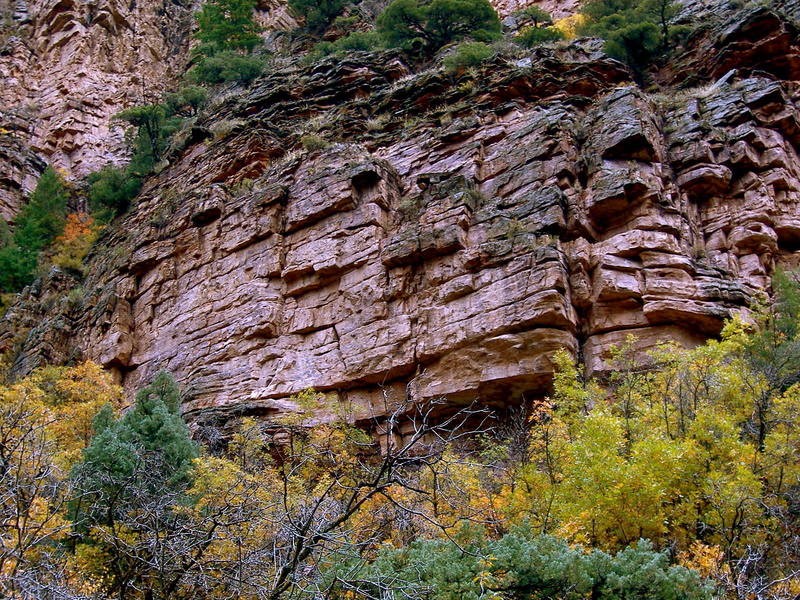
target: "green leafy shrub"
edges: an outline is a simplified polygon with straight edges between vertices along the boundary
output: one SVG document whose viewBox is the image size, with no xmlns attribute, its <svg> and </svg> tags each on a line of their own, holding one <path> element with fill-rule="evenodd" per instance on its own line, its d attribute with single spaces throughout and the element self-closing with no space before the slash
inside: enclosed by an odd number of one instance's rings
<svg viewBox="0 0 800 600">
<path fill-rule="evenodd" d="M 352 31 L 359 23 L 362 19 L 356 14 L 347 16 L 341 15 L 333 20 L 331 27 L 340 31 Z"/>
<path fill-rule="evenodd" d="M 295 14 L 304 18 L 306 28 L 310 31 L 318 34 L 334 21 L 337 17 L 341 15 L 345 7 L 348 3 L 347 0 L 288 0 L 288 6 Z"/>
<path fill-rule="evenodd" d="M 256 0 L 207 0 L 195 17 L 199 28 L 194 36 L 202 42 L 193 53 L 200 58 L 187 74 L 187 80 L 197 84 L 216 84 L 234 81 L 248 83 L 262 73 L 265 63 L 264 59 L 250 54 L 261 40 L 259 33 L 261 29 L 254 19 L 253 12 L 257 4 Z M 190 105 L 201 100 L 199 93 L 189 89 L 189 96 L 184 98 Z"/>
<path fill-rule="evenodd" d="M 129 207 L 132 200 L 138 193 L 142 184 L 142 179 L 127 169 L 108 166 L 99 171 L 88 175 L 90 208 L 100 221 L 108 222 L 115 216 L 125 212 Z"/>
<path fill-rule="evenodd" d="M 256 78 L 264 71 L 265 59 L 259 56 L 245 55 L 231 51 L 226 51 L 210 56 L 203 56 L 197 64 L 190 69 L 187 74 L 187 79 L 195 83 L 218 84 L 228 82 L 237 82 L 248 83 Z"/>
<path fill-rule="evenodd" d="M 501 25 L 498 15 L 488 0 L 433 0 L 428 3 L 421 0 L 394 0 L 380 15 L 377 22 L 377 30 L 389 46 L 409 49 L 418 45 L 429 52 L 433 52 L 450 42 L 470 37 L 478 41 L 489 41 L 499 38 L 501 31 Z"/>
<path fill-rule="evenodd" d="M 513 16 L 518 19 L 524 21 L 532 21 L 534 26 L 537 27 L 544 25 L 551 25 L 553 22 L 552 16 L 546 11 L 536 6 L 530 6 L 513 13 Z"/>
<path fill-rule="evenodd" d="M 554 42 L 564 39 L 564 34 L 553 27 L 547 27 L 531 26 L 523 29 L 514 39 L 516 43 L 529 48 L 546 43 Z"/>
<path fill-rule="evenodd" d="M 30 200 L 21 210 L 15 222 L 14 242 L 24 248 L 37 251 L 42 249 L 51 243 L 62 231 L 66 220 L 66 210 L 69 194 L 67 189 L 62 179 L 52 168 L 48 167 L 40 178 Z"/>
<path fill-rule="evenodd" d="M 346 36 L 338 39 L 332 42 L 321 42 L 315 45 L 312 51 L 312 57 L 317 58 L 332 55 L 342 55 L 356 51 L 374 51 L 380 49 L 383 45 L 381 36 L 375 32 L 354 32 Z"/>
<path fill-rule="evenodd" d="M 658 28 L 655 24 L 646 22 L 630 23 L 625 22 L 624 18 L 614 16 L 604 20 L 605 31 L 598 31 L 606 41 L 605 50 L 611 56 L 627 63 L 637 71 L 641 71 L 652 62 L 661 47 L 661 41 Z"/>
<path fill-rule="evenodd" d="M 194 116 L 207 101 L 208 97 L 208 93 L 206 89 L 197 85 L 187 85 L 180 88 L 177 92 L 169 93 L 165 96 L 165 103 L 169 113 L 176 115 L 181 115 Z"/>
<path fill-rule="evenodd" d="M 11 244 L 0 248 L 0 290 L 4 293 L 16 292 L 20 290 L 30 283 L 33 279 L 37 264 L 37 253 L 25 250 L 16 245 Z"/>
<path fill-rule="evenodd" d="M 314 134 L 306 134 L 299 139 L 302 146 L 306 151 L 313 152 L 323 150 L 330 147 L 330 143 L 321 136 Z"/>
<path fill-rule="evenodd" d="M 163 103 L 132 107 L 117 114 L 114 119 L 125 122 L 130 126 L 126 135 L 133 152 L 130 163 L 124 168 L 108 166 L 87 176 L 89 204 L 95 216 L 100 222 L 107 222 L 128 209 L 132 200 L 139 192 L 144 179 L 163 160 L 173 135 L 179 131 L 185 119 L 181 114 L 195 114 L 206 99 L 206 90 L 197 86 L 184 86 L 174 93 L 167 94 Z"/>
<path fill-rule="evenodd" d="M 444 65 L 447 70 L 453 72 L 461 72 L 469 68 L 478 66 L 495 54 L 494 50 L 487 44 L 480 42 L 463 42 L 457 47 L 455 52 L 445 58 Z"/>
</svg>

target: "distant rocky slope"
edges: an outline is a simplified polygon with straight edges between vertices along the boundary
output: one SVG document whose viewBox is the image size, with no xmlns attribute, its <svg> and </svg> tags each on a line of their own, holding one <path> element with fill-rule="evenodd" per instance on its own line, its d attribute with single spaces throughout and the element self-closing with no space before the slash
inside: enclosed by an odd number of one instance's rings
<svg viewBox="0 0 800 600">
<path fill-rule="evenodd" d="M 657 74 L 667 93 L 643 92 L 622 64 L 604 57 L 596 40 L 495 58 L 476 73 L 456 77 L 436 68 L 415 75 L 398 52 L 329 59 L 309 68 L 295 62 L 266 75 L 245 92 L 221 94 L 172 150 L 171 165 L 149 182 L 133 210 L 105 233 L 90 258 L 89 276 L 80 286 L 58 270 L 27 290 L 2 320 L 0 349 L 13 349 L 17 374 L 43 363 L 90 358 L 114 370 L 129 391 L 165 367 L 191 389 L 184 409 L 198 422 L 240 414 L 268 415 L 291 407 L 289 396 L 308 387 L 339 394 L 364 416 L 381 410 L 386 397 L 473 399 L 501 403 L 548 393 L 552 351 L 563 346 L 581 355 L 591 373 L 605 370 L 611 346 L 634 334 L 642 350 L 666 339 L 691 345 L 718 334 L 725 318 L 745 310 L 778 265 L 797 266 L 800 246 L 800 146 L 798 4 L 790 1 L 770 7 L 699 4 L 688 7 L 683 19 L 702 18 L 704 23 L 679 56 Z M 300 141 L 309 134 L 327 142 L 305 147 Z"/>
<path fill-rule="evenodd" d="M 81 177 L 110 163 L 122 163 L 127 156 L 122 129 L 111 122 L 111 117 L 125 108 L 157 100 L 184 72 L 189 48 L 193 8 L 199 3 L 193 0 L 15 0 L 10 21 L 14 26 L 0 42 L 0 128 L 0 154 L 0 218 L 12 219 L 25 193 L 31 191 L 45 162 L 60 168 L 69 176 Z M 287 28 L 297 25 L 288 15 L 281 0 L 262 0 L 258 18 L 267 28 Z"/>
<path fill-rule="evenodd" d="M 79 177 L 108 163 L 125 159 L 123 132 L 111 124 L 110 117 L 125 107 L 154 98 L 183 70 L 191 20 L 191 2 L 164 0 L 146 0 L 131 3 L 121 0 L 21 0 L 15 3 L 15 29 L 7 40 L 0 56 L 0 126 L 12 133 L 0 136 L 0 169 L 8 174 L 0 182 L 0 217 L 8 219 L 16 212 L 23 192 L 30 191 L 41 168 L 39 161 L 30 158 L 31 154 Z"/>
</svg>

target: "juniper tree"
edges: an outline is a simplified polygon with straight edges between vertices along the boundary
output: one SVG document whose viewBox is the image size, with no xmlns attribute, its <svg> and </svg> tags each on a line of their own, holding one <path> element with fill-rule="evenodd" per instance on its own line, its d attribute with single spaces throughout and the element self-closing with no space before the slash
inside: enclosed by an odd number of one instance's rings
<svg viewBox="0 0 800 600">
<path fill-rule="evenodd" d="M 498 38 L 502 29 L 498 15 L 488 0 L 434 0 L 428 3 L 417 0 L 394 0 L 378 18 L 378 31 L 390 46 L 410 48 L 418 39 L 427 51 L 434 52 L 449 42 L 469 37 L 479 41 L 487 41 Z"/>
<path fill-rule="evenodd" d="M 162 548 L 156 541 L 171 537 L 180 528 L 181 516 L 174 508 L 183 504 L 193 460 L 198 456 L 198 449 L 179 413 L 179 390 L 173 378 L 165 373 L 159 373 L 151 384 L 138 392 L 133 406 L 119 419 L 115 421 L 109 407 L 100 411 L 94 421 L 95 435 L 83 454 L 82 460 L 73 470 L 72 478 L 78 493 L 73 503 L 72 517 L 77 537 L 81 544 L 100 548 L 105 558 L 102 567 L 111 573 L 110 591 L 124 598 L 132 588 L 147 589 Z"/>
<path fill-rule="evenodd" d="M 347 4 L 347 0 L 289 0 L 288 4 L 291 10 L 304 18 L 306 27 L 310 32 L 318 33 L 325 29 L 337 16 L 341 15 L 344 9 Z"/>
</svg>

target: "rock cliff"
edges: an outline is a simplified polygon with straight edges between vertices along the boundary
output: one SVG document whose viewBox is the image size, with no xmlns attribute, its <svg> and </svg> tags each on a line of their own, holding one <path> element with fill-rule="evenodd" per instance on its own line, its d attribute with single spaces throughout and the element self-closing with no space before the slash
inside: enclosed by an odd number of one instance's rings
<svg viewBox="0 0 800 600">
<path fill-rule="evenodd" d="M 183 70 L 191 17 L 189 4 L 167 0 L 147 0 L 131 3 L 120 0 L 49 0 L 31 1 L 23 0 L 16 3 L 12 34 L 8 37 L 0 61 L 0 108 L 28 123 L 27 129 L 4 127 L 10 132 L 0 137 L 0 166 L 11 175 L 5 178 L 0 203 L 0 217 L 11 219 L 19 203 L 21 194 L 31 190 L 31 170 L 35 176 L 38 165 L 17 157 L 30 152 L 72 176 L 82 176 L 111 162 L 123 161 L 126 154 L 122 131 L 111 122 L 111 116 L 128 106 L 152 99 Z M 10 144 L 26 146 L 12 153 L 2 151 Z"/>
<path fill-rule="evenodd" d="M 633 334 L 642 350 L 668 339 L 690 346 L 719 333 L 723 322 L 766 288 L 777 264 L 797 266 L 800 246 L 800 114 L 797 109 L 800 56 L 795 3 L 712 11 L 681 53 L 656 75 L 668 92 L 643 91 L 623 65 L 604 56 L 597 41 L 586 40 L 497 57 L 477 71 L 454 76 L 436 68 L 415 74 L 399 54 L 355 55 L 306 67 L 296 62 L 269 73 L 244 92 L 221 94 L 172 150 L 171 165 L 147 184 L 134 209 L 106 232 L 91 256 L 86 282 L 69 294 L 70 278 L 57 270 L 27 290 L 3 319 L 0 347 L 14 349 L 16 373 L 43 363 L 91 358 L 114 370 L 129 391 L 165 367 L 189 387 L 185 411 L 199 422 L 241 414 L 268 415 L 291 408 L 290 395 L 309 387 L 337 394 L 363 417 L 382 410 L 387 396 L 501 402 L 548 393 L 552 351 L 563 346 L 580 355 L 591 373 L 603 373 L 611 347 Z"/>
<path fill-rule="evenodd" d="M 143 0 L 136 2 L 117 0 L 18 0 L 8 18 L 5 35 L 0 31 L 0 162 L 0 218 L 11 221 L 25 194 L 31 191 L 39 174 L 47 163 L 59 168 L 69 177 L 81 177 L 110 163 L 122 163 L 128 158 L 123 132 L 110 117 L 128 107 L 157 100 L 185 71 L 192 27 L 192 11 L 198 3 L 194 0 Z M 263 0 L 258 9 L 258 20 L 269 29 L 286 29 L 297 26 L 281 0 Z"/>
</svg>

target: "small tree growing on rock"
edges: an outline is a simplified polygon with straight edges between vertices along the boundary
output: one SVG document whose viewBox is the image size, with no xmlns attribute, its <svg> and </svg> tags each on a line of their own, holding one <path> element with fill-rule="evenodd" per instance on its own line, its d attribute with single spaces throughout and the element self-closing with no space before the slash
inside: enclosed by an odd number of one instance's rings
<svg viewBox="0 0 800 600">
<path fill-rule="evenodd" d="M 389 46 L 410 48 L 416 44 L 421 44 L 427 52 L 432 53 L 450 42 L 470 37 L 478 41 L 488 41 L 498 38 L 501 32 L 501 25 L 498 15 L 488 0 L 437 0 L 427 3 L 417 0 L 394 0 L 377 19 L 378 30 Z"/>
<path fill-rule="evenodd" d="M 313 33 L 319 33 L 325 29 L 337 17 L 342 14 L 345 7 L 348 3 L 344 0 L 289 0 L 288 5 L 293 12 L 298 15 L 304 17 L 306 28 Z"/>
<path fill-rule="evenodd" d="M 207 0 L 196 16 L 198 27 L 195 37 L 202 42 L 198 51 L 203 54 L 209 55 L 231 50 L 251 52 L 260 40 L 259 33 L 260 29 L 253 16 L 253 12 L 256 6 L 256 0 Z"/>
<path fill-rule="evenodd" d="M 202 42 L 195 52 L 202 57 L 187 75 L 190 81 L 215 84 L 230 81 L 240 81 L 249 82 L 260 74 L 264 65 L 263 59 L 249 55 L 261 40 L 259 33 L 261 29 L 254 19 L 253 12 L 256 6 L 256 0 L 207 0 L 196 16 L 198 27 L 195 37 Z"/>
</svg>

